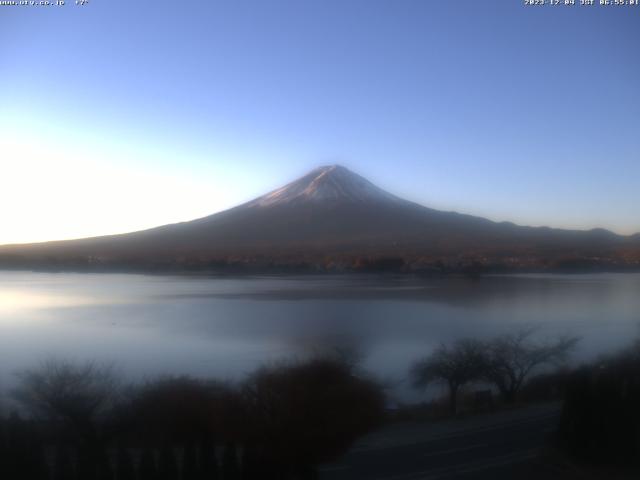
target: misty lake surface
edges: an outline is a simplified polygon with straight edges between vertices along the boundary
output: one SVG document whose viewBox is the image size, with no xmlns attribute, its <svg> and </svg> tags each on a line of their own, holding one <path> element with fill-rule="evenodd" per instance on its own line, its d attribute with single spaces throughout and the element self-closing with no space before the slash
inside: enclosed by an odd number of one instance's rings
<svg viewBox="0 0 640 480">
<path fill-rule="evenodd" d="M 111 274 L 0 272 L 0 389 L 7 390 L 15 381 L 16 373 L 49 357 L 114 363 L 128 379 L 135 380 L 169 373 L 239 380 L 261 365 L 323 352 L 333 348 L 356 349 L 362 353 L 362 368 L 388 383 L 393 395 L 406 402 L 422 398 L 406 381 L 409 365 L 441 344 L 463 337 L 487 338 L 528 325 L 537 325 L 540 338 L 569 334 L 583 337 L 573 357 L 575 363 L 624 346 L 640 336 L 640 274 L 486 276 L 481 278 L 431 278 L 362 276 L 244 277 L 178 276 Z"/>
</svg>

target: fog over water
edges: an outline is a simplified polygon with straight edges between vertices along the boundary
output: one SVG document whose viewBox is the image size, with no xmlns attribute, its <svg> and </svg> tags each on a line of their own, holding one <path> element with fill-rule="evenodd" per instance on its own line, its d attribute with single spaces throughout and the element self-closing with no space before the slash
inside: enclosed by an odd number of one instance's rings
<svg viewBox="0 0 640 480">
<path fill-rule="evenodd" d="M 131 380 L 162 374 L 191 374 L 196 376 L 241 379 L 259 365 L 337 348 L 356 349 L 363 354 L 362 368 L 389 383 L 393 395 L 403 400 L 417 400 L 422 395 L 412 390 L 406 379 L 409 364 L 441 343 L 464 337 L 486 338 L 527 325 L 538 325 L 540 338 L 569 334 L 583 337 L 573 356 L 575 363 L 626 345 L 640 336 L 640 274 L 627 274 L 490 276 L 476 279 L 355 276 L 258 277 L 156 276 L 125 274 L 100 274 L 0 272 L 0 389 L 7 390 L 15 380 L 15 372 L 34 365 L 49 356 L 114 363 Z"/>
</svg>

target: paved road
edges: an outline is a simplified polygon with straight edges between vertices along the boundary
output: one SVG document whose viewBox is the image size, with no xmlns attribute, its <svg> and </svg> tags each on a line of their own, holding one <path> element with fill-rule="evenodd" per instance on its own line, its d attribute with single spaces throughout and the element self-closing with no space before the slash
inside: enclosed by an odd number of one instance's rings
<svg viewBox="0 0 640 480">
<path fill-rule="evenodd" d="M 338 462 L 321 468 L 320 475 L 321 480 L 344 480 L 348 479 L 387 480 L 479 479 L 552 478 L 554 473 L 543 471 L 545 467 L 538 464 L 535 459 L 555 429 L 559 413 L 559 404 L 550 404 L 469 418 L 433 423 L 392 425 L 362 439 L 355 448 Z"/>
</svg>

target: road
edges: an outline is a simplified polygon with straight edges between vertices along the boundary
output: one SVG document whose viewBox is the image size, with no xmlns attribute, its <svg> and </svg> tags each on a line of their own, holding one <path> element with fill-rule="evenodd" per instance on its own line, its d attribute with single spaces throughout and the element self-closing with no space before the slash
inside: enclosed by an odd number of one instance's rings
<svg viewBox="0 0 640 480">
<path fill-rule="evenodd" d="M 348 479 L 385 480 L 490 479 L 554 478 L 553 472 L 544 471 L 546 467 L 535 460 L 555 430 L 559 414 L 559 404 L 546 404 L 521 409 L 441 422 L 396 424 L 384 428 L 364 438 L 344 457 L 337 463 L 320 467 L 320 480 L 344 480 Z"/>
</svg>

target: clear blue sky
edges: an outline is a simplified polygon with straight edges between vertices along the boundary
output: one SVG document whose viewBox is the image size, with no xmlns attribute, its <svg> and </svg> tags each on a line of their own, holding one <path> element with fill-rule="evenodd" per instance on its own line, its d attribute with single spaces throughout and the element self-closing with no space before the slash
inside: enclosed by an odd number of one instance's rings
<svg viewBox="0 0 640 480">
<path fill-rule="evenodd" d="M 217 0 L 193 2 L 138 0 L 92 0 L 83 8 L 68 0 L 65 7 L 0 7 L 0 159 L 2 171 L 0 243 L 66 238 L 128 231 L 202 216 L 248 200 L 325 163 L 343 163 L 393 193 L 430 206 L 525 224 L 588 228 L 599 225 L 625 234 L 640 230 L 640 7 L 525 7 L 522 1 L 338 0 Z"/>
</svg>

